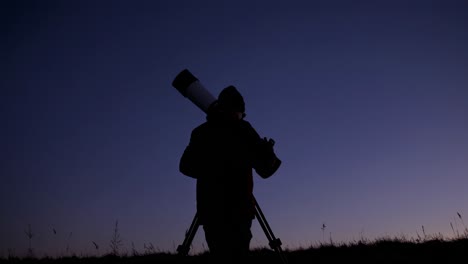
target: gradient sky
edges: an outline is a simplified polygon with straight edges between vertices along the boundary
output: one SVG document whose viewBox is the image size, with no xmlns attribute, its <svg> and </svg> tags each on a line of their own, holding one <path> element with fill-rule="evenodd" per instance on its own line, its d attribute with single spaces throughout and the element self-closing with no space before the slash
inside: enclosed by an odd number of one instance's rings
<svg viewBox="0 0 468 264">
<path fill-rule="evenodd" d="M 276 151 L 283 163 L 275 175 L 266 181 L 255 175 L 255 195 L 275 234 L 290 248 L 305 247 L 326 241 L 348 242 L 353 240 L 422 235 L 440 233 L 453 238 L 452 224 L 459 232 L 465 228 L 457 212 L 468 222 L 468 1 L 417 1 L 5 1 L 1 3 L 1 41 L 0 220 L 0 257 L 10 250 L 17 255 L 24 255 L 29 242 L 24 232 L 30 223 L 34 234 L 32 245 L 38 255 L 101 254 L 108 252 L 114 226 L 117 219 L 125 251 L 130 251 L 132 242 L 138 251 L 150 243 L 160 250 L 174 251 L 181 242 L 195 212 L 195 180 L 184 176 L 178 170 L 179 159 L 188 142 L 191 130 L 205 120 L 205 115 L 171 86 L 172 79 L 186 67 L 216 96 L 227 85 L 235 85 L 245 98 L 247 118 L 261 136 L 274 138 Z M 252 247 L 267 246 L 267 241 L 258 224 L 254 221 Z M 196 249 L 204 249 L 204 237 L 201 229 L 193 242 Z M 92 241 L 100 245 L 99 253 L 95 250 Z"/>
</svg>

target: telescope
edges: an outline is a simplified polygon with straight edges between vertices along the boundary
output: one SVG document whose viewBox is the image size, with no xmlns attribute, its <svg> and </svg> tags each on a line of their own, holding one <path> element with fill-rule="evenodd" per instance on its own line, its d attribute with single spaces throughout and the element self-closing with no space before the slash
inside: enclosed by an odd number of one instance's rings
<svg viewBox="0 0 468 264">
<path fill-rule="evenodd" d="M 203 111 L 207 114 L 217 110 L 217 100 L 188 69 L 184 69 L 176 76 L 171 85 L 178 90 L 183 96 L 187 98 Z M 260 157 L 257 161 L 258 166 L 256 166 L 255 171 L 263 178 L 267 178 L 274 174 L 277 171 L 281 164 L 281 160 L 274 154 L 273 147 L 276 142 L 272 139 L 267 139 L 266 136 L 263 140 L 259 137 L 258 146 L 258 152 L 261 153 Z"/>
<path fill-rule="evenodd" d="M 189 70 L 185 69 L 176 76 L 176 77 L 172 83 L 172 86 L 178 90 L 184 97 L 186 97 L 197 106 L 204 112 L 207 113 L 213 107 L 217 100 L 201 83 Z"/>
</svg>

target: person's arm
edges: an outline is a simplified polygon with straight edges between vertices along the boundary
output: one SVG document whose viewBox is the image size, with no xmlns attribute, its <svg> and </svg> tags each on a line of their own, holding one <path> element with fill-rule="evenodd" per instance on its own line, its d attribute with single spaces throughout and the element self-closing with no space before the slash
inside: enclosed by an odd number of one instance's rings
<svg viewBox="0 0 468 264">
<path fill-rule="evenodd" d="M 274 174 L 277 171 L 281 164 L 281 161 L 276 155 L 273 148 L 274 142 L 270 139 L 262 138 L 257 144 L 256 149 L 256 157 L 255 161 L 254 168 L 258 175 L 259 175 L 263 178 L 268 178 Z"/>
<path fill-rule="evenodd" d="M 179 171 L 183 174 L 190 177 L 194 178 L 198 178 L 198 176 L 200 172 L 200 167 L 199 169 L 200 163 L 198 157 L 200 156 L 199 153 L 197 145 L 197 141 L 195 131 L 193 131 L 191 136 L 190 141 L 187 147 L 186 147 L 182 156 L 179 163 Z"/>
<path fill-rule="evenodd" d="M 281 165 L 281 161 L 276 155 L 273 148 L 274 144 L 274 140 L 267 140 L 267 138 L 262 139 L 255 129 L 251 126 L 249 122 L 245 121 L 249 132 L 249 137 L 253 146 L 253 153 L 254 151 L 253 160 L 253 167 L 257 174 L 263 178 L 268 178 L 274 174 Z"/>
</svg>

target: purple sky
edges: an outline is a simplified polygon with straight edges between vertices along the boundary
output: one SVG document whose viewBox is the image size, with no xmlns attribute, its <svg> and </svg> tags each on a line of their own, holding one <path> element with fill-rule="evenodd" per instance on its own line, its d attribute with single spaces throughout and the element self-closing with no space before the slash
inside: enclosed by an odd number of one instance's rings
<svg viewBox="0 0 468 264">
<path fill-rule="evenodd" d="M 276 235 L 290 248 L 305 247 L 332 239 L 339 242 L 395 236 L 415 237 L 419 235 L 440 233 L 453 238 L 451 224 L 461 232 L 465 228 L 457 213 L 468 219 L 468 5 L 466 1 L 268 1 L 53 1 L 8 1 L 1 4 L 1 53 L 0 208 L 0 256 L 6 256 L 9 249 L 17 255 L 24 255 L 29 244 L 24 232 L 30 223 L 34 234 L 32 244 L 38 255 L 107 254 L 115 222 L 117 219 L 125 251 L 130 251 L 132 242 L 140 252 L 149 242 L 159 249 L 173 252 L 181 242 L 195 212 L 195 181 L 178 173 L 178 163 L 193 128 L 205 120 L 204 114 L 171 86 L 172 79 L 186 67 L 216 96 L 227 85 L 235 85 L 245 98 L 247 119 L 261 135 L 275 139 L 276 152 L 283 162 L 282 167 L 268 180 L 255 177 L 255 195 Z M 268 245 L 258 224 L 254 221 L 252 247 Z M 200 229 L 194 242 L 195 249 L 203 249 L 204 237 Z M 102 247 L 96 252 L 92 240 Z M 323 234 L 321 229 L 323 222 L 327 226 Z"/>
</svg>

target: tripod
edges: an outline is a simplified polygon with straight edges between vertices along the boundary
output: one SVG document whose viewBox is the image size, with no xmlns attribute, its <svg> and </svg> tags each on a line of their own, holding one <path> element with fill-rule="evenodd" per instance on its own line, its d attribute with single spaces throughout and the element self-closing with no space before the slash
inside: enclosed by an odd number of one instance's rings
<svg viewBox="0 0 468 264">
<path fill-rule="evenodd" d="M 269 242 L 269 246 L 276 252 L 277 252 L 283 264 L 288 264 L 286 257 L 285 257 L 281 247 L 282 243 L 280 239 L 275 237 L 272 230 L 269 225 L 258 203 L 254 197 L 253 197 L 255 208 L 255 215 L 265 234 Z M 198 213 L 196 213 L 188 231 L 186 233 L 185 238 L 182 244 L 178 246 L 177 250 L 178 254 L 184 256 L 188 255 L 190 248 L 191 244 L 200 224 L 199 225 Z"/>
</svg>

